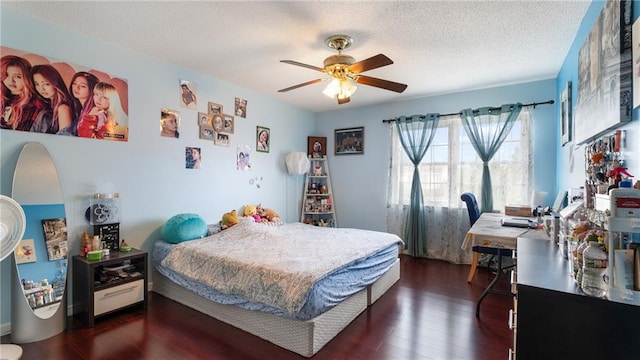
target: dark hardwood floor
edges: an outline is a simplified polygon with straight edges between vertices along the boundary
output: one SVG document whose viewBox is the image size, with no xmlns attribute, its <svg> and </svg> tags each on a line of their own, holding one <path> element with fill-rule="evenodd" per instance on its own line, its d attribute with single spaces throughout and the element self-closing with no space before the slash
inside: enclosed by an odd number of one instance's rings
<svg viewBox="0 0 640 360">
<path fill-rule="evenodd" d="M 470 266 L 450 264 L 446 262 L 401 256 L 401 280 L 371 307 L 365 311 L 315 355 L 312 359 L 506 359 L 514 337 L 507 325 L 508 310 L 512 307 L 512 297 L 491 293 L 482 303 L 480 318 L 475 318 L 475 302 L 493 276 L 484 268 L 479 268 L 474 280 L 470 285 L 465 280 Z M 118 359 L 122 360 L 145 359 L 305 359 L 300 356 L 252 335 L 215 320 L 155 293 L 150 293 L 148 310 L 132 309 L 99 319 L 94 328 L 85 328 L 70 318 L 68 330 L 47 340 L 22 345 L 24 359 Z M 508 289 L 508 276 L 504 276 L 498 288 Z M 2 336 L 2 343 L 10 343 L 10 336 Z"/>
</svg>

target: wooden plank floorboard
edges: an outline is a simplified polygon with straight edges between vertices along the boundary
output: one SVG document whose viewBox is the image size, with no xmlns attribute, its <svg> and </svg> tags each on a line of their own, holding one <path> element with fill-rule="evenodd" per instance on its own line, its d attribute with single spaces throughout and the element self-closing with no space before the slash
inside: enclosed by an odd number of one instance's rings
<svg viewBox="0 0 640 360">
<path fill-rule="evenodd" d="M 352 323 L 315 355 L 313 359 L 349 360 L 371 359 L 482 360 L 505 359 L 514 338 L 507 325 L 508 310 L 512 307 L 512 297 L 490 293 L 483 301 L 480 318 L 475 318 L 475 302 L 494 275 L 480 267 L 471 285 L 466 282 L 469 266 L 452 264 L 441 261 L 401 256 L 401 280 L 371 307 L 358 316 Z M 86 328 L 70 317 L 68 330 L 47 340 L 22 345 L 23 359 L 108 360 L 161 359 L 219 359 L 226 360 L 281 359 L 305 359 L 298 355 L 222 322 L 218 321 L 155 293 L 149 293 L 148 310 L 132 309 L 98 319 L 94 328 Z M 508 276 L 504 276 L 499 283 L 500 288 L 508 289 Z M 10 335 L 1 337 L 2 343 L 10 343 Z"/>
</svg>

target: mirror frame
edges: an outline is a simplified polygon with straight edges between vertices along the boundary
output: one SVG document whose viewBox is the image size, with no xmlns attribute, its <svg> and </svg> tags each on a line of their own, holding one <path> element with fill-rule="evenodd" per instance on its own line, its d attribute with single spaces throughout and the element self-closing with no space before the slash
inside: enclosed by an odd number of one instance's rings
<svg viewBox="0 0 640 360">
<path fill-rule="evenodd" d="M 27 223 L 34 227 L 34 221 L 39 224 L 39 232 L 37 237 L 32 234 L 25 233 L 25 237 L 33 238 L 44 243 L 45 236 L 41 221 L 45 219 L 66 217 L 66 211 L 57 170 L 48 151 L 41 143 L 29 142 L 21 149 L 14 173 L 12 188 L 12 198 L 24 208 L 27 219 Z M 63 289 L 62 294 L 56 301 L 39 309 L 32 309 L 24 293 L 20 270 L 17 263 L 17 253 L 14 251 L 13 262 L 12 291 L 12 307 L 11 338 L 13 343 L 25 343 L 43 340 L 62 332 L 66 327 L 67 300 L 66 302 L 68 274 L 68 250 L 64 260 Z M 49 261 L 45 245 L 41 243 L 40 251 L 35 254 L 43 262 Z M 32 209 L 42 208 L 42 214 L 38 215 L 37 219 L 29 218 Z"/>
</svg>

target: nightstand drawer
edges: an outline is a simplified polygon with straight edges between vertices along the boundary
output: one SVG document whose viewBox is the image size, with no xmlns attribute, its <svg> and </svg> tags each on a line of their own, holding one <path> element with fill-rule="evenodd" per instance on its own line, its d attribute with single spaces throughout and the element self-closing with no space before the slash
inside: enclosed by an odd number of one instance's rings
<svg viewBox="0 0 640 360">
<path fill-rule="evenodd" d="M 94 294 L 94 316 L 100 315 L 144 300 L 144 280 L 143 279 L 116 286 L 96 292 Z"/>
</svg>

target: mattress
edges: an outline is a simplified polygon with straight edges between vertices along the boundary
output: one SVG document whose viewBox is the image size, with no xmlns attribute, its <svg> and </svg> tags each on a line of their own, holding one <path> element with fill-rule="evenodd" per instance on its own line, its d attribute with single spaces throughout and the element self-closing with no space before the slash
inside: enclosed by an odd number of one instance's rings
<svg viewBox="0 0 640 360">
<path fill-rule="evenodd" d="M 204 281 L 193 278 L 192 274 L 176 271 L 168 266 L 165 260 L 176 246 L 161 240 L 157 241 L 154 246 L 152 260 L 157 271 L 172 281 L 205 298 L 220 304 L 235 305 L 248 310 L 255 310 L 297 320 L 307 320 L 318 316 L 374 282 L 392 267 L 398 257 L 399 244 L 402 242 L 397 237 L 397 241 L 384 241 L 385 246 L 371 247 L 365 255 L 352 260 L 344 259 L 345 263 L 338 266 L 320 277 L 303 294 L 301 306 L 293 311 L 289 308 L 248 298 L 241 294 L 224 291 Z M 327 229 L 332 237 L 348 236 L 353 239 L 362 236 L 368 243 L 373 238 L 382 234 L 386 236 L 391 234 L 371 232 L 353 229 Z M 251 235 L 257 228 L 262 242 L 277 238 L 263 239 L 275 233 L 262 233 L 263 226 L 256 224 L 249 230 Z M 203 242 L 198 246 L 211 246 L 210 242 L 220 241 L 220 233 L 196 241 Z M 318 228 L 307 225 L 297 224 L 304 232 L 311 231 L 316 236 L 324 236 L 325 232 L 317 233 Z M 272 285 L 259 283 L 260 287 L 268 288 L 264 290 L 273 292 Z M 356 242 L 344 240 L 352 246 L 363 247 L 365 246 Z M 296 245 L 302 252 L 307 251 L 304 245 Z M 282 254 L 271 254 L 283 262 Z M 291 244 L 287 244 L 283 247 L 290 253 Z M 247 238 L 247 231 L 236 230 Z M 220 257 L 206 263 L 221 262 Z M 196 273 L 201 273 L 201 266 L 199 262 Z M 274 231 L 287 234 L 290 239 L 290 234 L 283 230 Z M 230 238 L 223 238 L 224 243 L 229 244 Z M 278 248 L 272 243 L 267 243 L 271 248 Z M 343 252 L 350 252 L 344 248 Z M 259 253 L 265 249 L 258 249 Z M 251 246 L 242 246 L 243 249 Z M 240 250 L 234 249 L 234 253 Z M 264 252 L 260 256 L 265 257 Z M 222 269 L 228 271 L 227 267 Z"/>
</svg>

